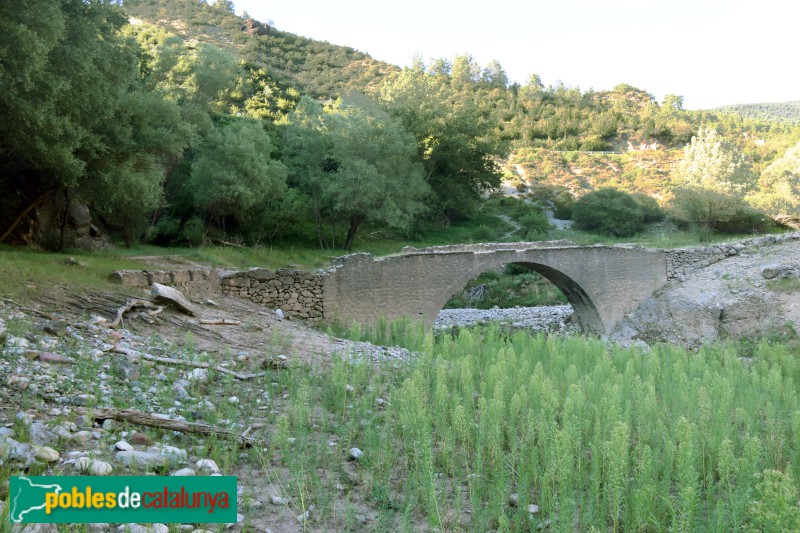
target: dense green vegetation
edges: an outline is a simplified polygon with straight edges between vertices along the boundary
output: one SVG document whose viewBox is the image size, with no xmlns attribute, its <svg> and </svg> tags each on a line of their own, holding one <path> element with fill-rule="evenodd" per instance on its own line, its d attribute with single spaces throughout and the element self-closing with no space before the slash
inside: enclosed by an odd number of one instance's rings
<svg viewBox="0 0 800 533">
<path fill-rule="evenodd" d="M 360 463 L 360 481 L 380 513 L 379 530 L 418 530 L 421 521 L 448 531 L 528 531 L 547 521 L 554 531 L 677 530 L 681 531 L 792 530 L 799 526 L 796 451 L 800 436 L 798 364 L 791 345 L 755 343 L 747 353 L 732 345 L 706 346 L 694 355 L 669 346 L 657 346 L 652 353 L 608 347 L 601 340 L 500 335 L 499 330 L 461 332 L 457 338 L 425 336 L 420 328 L 395 326 L 391 339 L 383 335 L 377 340 L 403 343 L 421 352 L 417 361 L 405 367 L 389 366 L 380 370 L 343 359 L 335 361 L 332 371 L 314 377 L 298 372 L 281 376 L 290 398 L 290 411 L 275 421 L 279 429 L 272 442 L 279 466 L 288 468 L 294 481 L 285 484 L 295 500 L 319 502 L 330 501 L 317 473 L 326 467 L 325 438 L 318 439 L 311 426 L 337 435 L 344 447 L 357 446 L 366 452 Z M 332 509 L 323 508 L 321 521 L 333 520 Z M 386 400 L 386 409 L 375 409 L 377 397 Z M 529 503 L 539 507 L 535 515 L 528 512 Z M 512 494 L 518 495 L 516 506 L 508 504 Z"/>
<path fill-rule="evenodd" d="M 735 113 L 743 117 L 776 121 L 783 121 L 795 123 L 800 122 L 800 101 L 794 101 L 790 102 L 770 103 L 746 104 L 725 106 L 718 108 L 712 111 L 724 113 Z"/>
<path fill-rule="evenodd" d="M 455 295 L 445 304 L 444 309 L 472 308 L 477 309 L 489 309 L 495 306 L 502 308 L 543 306 L 567 304 L 567 300 L 563 293 L 546 278 L 524 265 L 516 264 L 509 264 L 503 272 L 488 271 L 470 281 L 461 293 Z"/>
<path fill-rule="evenodd" d="M 497 60 L 483 67 L 467 54 L 399 70 L 351 49 L 298 37 L 233 13 L 231 2 L 208 3 L 191 0 L 72 1 L 46 2 L 6 3 L 0 13 L 0 50 L 7 59 L 0 80 L 0 154 L 0 242 L 31 242 L 62 249 L 71 206 L 88 205 L 94 220 L 130 246 L 139 240 L 164 245 L 196 245 L 218 241 L 252 244 L 290 243 L 296 246 L 350 249 L 367 232 L 382 231 L 398 241 L 446 231 L 455 223 L 479 218 L 485 193 L 499 185 L 501 176 L 515 177 L 534 202 L 569 218 L 574 200 L 595 189 L 612 187 L 653 197 L 679 219 L 706 232 L 762 229 L 765 223 L 749 207 L 765 210 L 774 219 L 790 223 L 795 215 L 796 148 L 800 135 L 797 125 L 717 112 L 684 111 L 681 96 L 669 95 L 660 103 L 643 91 L 622 83 L 611 91 L 585 91 L 562 84 L 546 88 L 535 74 L 524 84 L 512 84 Z M 746 187 L 737 190 L 734 223 L 727 213 L 713 221 L 698 215 L 686 193 L 685 173 L 670 171 L 675 162 L 698 157 L 694 140 L 683 155 L 678 148 L 696 138 L 699 145 L 712 130 L 741 163 L 735 171 Z M 540 214 L 513 217 L 527 228 L 522 238 L 544 238 Z M 716 196 L 705 187 L 701 196 Z"/>
</svg>

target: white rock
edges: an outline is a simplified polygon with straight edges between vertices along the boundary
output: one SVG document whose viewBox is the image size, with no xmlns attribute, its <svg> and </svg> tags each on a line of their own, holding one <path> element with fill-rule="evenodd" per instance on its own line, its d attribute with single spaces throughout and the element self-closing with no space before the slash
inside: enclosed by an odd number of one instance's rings
<svg viewBox="0 0 800 533">
<path fill-rule="evenodd" d="M 52 448 L 44 446 L 34 446 L 33 450 L 37 459 L 49 463 L 54 462 L 59 460 L 60 456 L 58 452 Z"/>
<path fill-rule="evenodd" d="M 208 379 L 208 369 L 204 368 L 196 368 L 189 372 L 187 378 L 191 381 L 206 382 Z"/>
<path fill-rule="evenodd" d="M 200 470 L 206 472 L 214 473 L 219 472 L 219 468 L 216 462 L 210 459 L 201 459 L 196 462 L 196 467 Z"/>
<path fill-rule="evenodd" d="M 228 398 L 228 402 L 235 405 L 239 403 L 239 398 L 235 396 L 232 396 Z"/>
<path fill-rule="evenodd" d="M 130 451 L 134 449 L 133 446 L 124 440 L 118 440 L 114 445 L 117 450 L 124 451 Z"/>
<path fill-rule="evenodd" d="M 276 495 L 272 495 L 270 498 L 270 502 L 274 505 L 279 506 L 284 506 L 289 504 L 289 500 L 288 498 L 284 498 Z"/>
<path fill-rule="evenodd" d="M 348 455 L 351 460 L 358 461 L 363 455 L 363 451 L 362 451 L 356 447 L 352 447 L 348 452 Z"/>
<path fill-rule="evenodd" d="M 110 475 L 113 471 L 113 466 L 109 463 L 105 461 L 101 460 L 92 460 L 89 469 L 89 474 L 96 476 L 106 476 Z"/>
<path fill-rule="evenodd" d="M 184 477 L 192 476 L 196 476 L 196 471 L 190 468 L 182 468 L 172 473 L 171 476 Z"/>
</svg>

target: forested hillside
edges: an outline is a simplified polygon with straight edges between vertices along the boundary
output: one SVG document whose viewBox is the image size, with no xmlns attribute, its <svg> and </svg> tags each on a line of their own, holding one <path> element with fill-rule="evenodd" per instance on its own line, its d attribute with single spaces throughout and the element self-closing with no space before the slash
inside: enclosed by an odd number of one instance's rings
<svg viewBox="0 0 800 533">
<path fill-rule="evenodd" d="M 800 122 L 800 101 L 793 101 L 791 102 L 770 103 L 748 104 L 734 105 L 717 108 L 713 111 L 721 113 L 734 113 L 744 117 L 767 120 L 768 121 L 783 121 L 795 123 Z"/>
<path fill-rule="evenodd" d="M 721 217 L 748 214 L 736 228 L 754 228 L 753 207 L 782 220 L 791 219 L 799 205 L 797 155 L 800 125 L 724 112 L 684 111 L 681 96 L 669 95 L 661 103 L 645 92 L 622 83 L 610 91 L 585 91 L 563 84 L 545 86 L 535 74 L 525 84 L 511 83 L 498 60 L 482 67 L 468 54 L 422 62 L 401 70 L 358 51 L 293 35 L 251 18 L 234 15 L 230 1 L 128 0 L 122 4 L 99 0 L 33 1 L 9 0 L 0 11 L 0 114 L 0 242 L 36 243 L 50 249 L 77 245 L 70 231 L 80 226 L 93 235 L 109 232 L 129 245 L 138 241 L 181 245 L 220 241 L 250 244 L 284 241 L 310 246 L 351 248 L 365 226 L 400 236 L 417 236 L 481 216 L 483 200 L 507 178 L 528 194 L 531 212 L 552 204 L 567 218 L 573 201 L 598 188 L 611 187 L 655 198 L 685 224 L 702 224 L 714 232 L 731 224 L 697 218 L 697 208 L 672 204 L 681 191 L 692 189 L 701 197 L 720 194 L 731 200 Z M 533 234 L 546 234 L 546 226 L 530 228 Z M 682 175 L 675 164 L 691 160 Z M 734 173 L 741 184 L 727 186 Z"/>
</svg>

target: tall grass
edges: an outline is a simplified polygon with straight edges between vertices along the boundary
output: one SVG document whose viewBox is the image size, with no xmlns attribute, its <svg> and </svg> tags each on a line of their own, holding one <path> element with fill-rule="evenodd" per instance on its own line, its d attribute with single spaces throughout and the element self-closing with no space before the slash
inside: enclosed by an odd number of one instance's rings
<svg viewBox="0 0 800 533">
<path fill-rule="evenodd" d="M 299 431 L 309 423 L 334 432 L 346 446 L 355 445 L 365 450 L 360 477 L 373 505 L 402 514 L 395 528 L 410 527 L 414 518 L 448 531 L 529 531 L 549 520 L 552 530 L 677 531 L 704 530 L 729 531 L 752 527 L 776 513 L 789 524 L 800 512 L 795 489 L 786 489 L 800 474 L 797 457 L 800 441 L 800 365 L 787 347 L 779 344 L 758 344 L 752 367 L 740 363 L 734 346 L 712 345 L 692 354 L 671 346 L 656 346 L 651 353 L 610 347 L 598 340 L 536 336 L 520 333 L 507 338 L 496 328 L 480 333 L 464 330 L 456 338 L 424 336 L 412 325 L 409 347 L 419 351 L 418 359 L 407 365 L 375 369 L 338 358 L 329 374 L 301 379 L 293 394 L 304 405 L 323 405 L 329 414 L 322 416 L 307 409 L 289 410 L 286 427 Z M 304 458 L 305 469 L 312 471 L 319 465 L 316 445 Z M 374 407 L 377 397 L 387 398 L 386 409 Z M 511 493 L 519 495 L 516 506 L 508 504 Z M 529 513 L 528 504 L 539 505 L 538 513 Z"/>
</svg>

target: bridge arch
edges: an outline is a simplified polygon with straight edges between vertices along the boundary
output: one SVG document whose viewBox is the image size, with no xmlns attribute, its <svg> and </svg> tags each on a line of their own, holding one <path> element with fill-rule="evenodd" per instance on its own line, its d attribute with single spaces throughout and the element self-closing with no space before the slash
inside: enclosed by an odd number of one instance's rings
<svg viewBox="0 0 800 533">
<path fill-rule="evenodd" d="M 429 326 L 450 297 L 465 286 L 468 281 L 488 270 L 498 270 L 511 263 L 526 264 L 552 282 L 563 292 L 573 307 L 584 331 L 605 335 L 610 334 L 627 313 L 632 312 L 638 304 L 667 282 L 666 254 L 661 251 L 628 247 L 584 246 L 556 242 L 552 243 L 512 243 L 443 247 L 420 250 L 413 249 L 393 256 L 374 258 L 368 254 L 358 254 L 339 259 L 340 264 L 324 278 L 323 316 L 328 320 L 346 324 L 357 323 L 375 325 L 381 316 L 390 321 L 403 318 L 422 320 Z"/>
<path fill-rule="evenodd" d="M 516 264 L 525 266 L 540 274 L 558 288 L 564 295 L 574 310 L 576 318 L 583 332 L 604 333 L 603 323 L 597 308 L 591 298 L 579 283 L 566 274 L 547 265 L 535 262 L 522 260 L 520 261 L 512 261 L 498 266 L 482 267 L 477 267 L 469 270 L 454 279 L 453 283 L 443 289 L 441 293 L 435 301 L 436 310 L 433 315 L 433 319 L 451 298 L 462 290 L 473 279 L 490 270 L 501 270 L 509 265 Z"/>
</svg>

